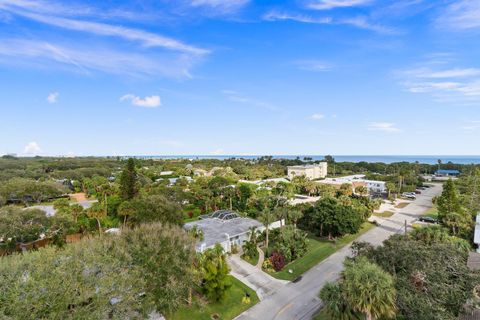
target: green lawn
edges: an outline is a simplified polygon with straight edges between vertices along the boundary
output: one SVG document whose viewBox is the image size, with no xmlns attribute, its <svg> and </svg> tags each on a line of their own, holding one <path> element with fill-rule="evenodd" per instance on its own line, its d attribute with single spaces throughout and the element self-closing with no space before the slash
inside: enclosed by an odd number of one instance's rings
<svg viewBox="0 0 480 320">
<path fill-rule="evenodd" d="M 220 303 L 207 304 L 199 299 L 195 297 L 192 306 L 185 306 L 181 308 L 172 315 L 165 317 L 169 320 L 210 320 L 213 314 L 218 314 L 222 320 L 226 320 L 234 318 L 257 303 L 259 300 L 255 292 L 239 281 L 232 276 L 230 276 L 232 283 L 232 287 L 230 288 L 224 301 Z M 245 291 L 249 293 L 251 298 L 251 303 L 247 305 L 242 303 L 242 299 L 245 295 Z"/>
<path fill-rule="evenodd" d="M 199 220 L 199 217 L 193 217 L 191 218 L 184 218 L 184 223 L 192 222 L 195 221 Z"/>
<path fill-rule="evenodd" d="M 258 253 L 255 257 L 251 258 L 244 255 L 241 256 L 241 258 L 249 263 L 254 266 L 256 266 L 258 262 L 259 257 Z"/>
<path fill-rule="evenodd" d="M 369 222 L 365 222 L 358 233 L 354 235 L 347 235 L 337 240 L 335 244 L 330 241 L 323 240 L 310 236 L 309 240 L 307 253 L 302 257 L 286 265 L 282 271 L 277 272 L 270 274 L 276 278 L 286 280 L 293 280 L 344 246 L 350 243 L 363 234 L 374 227 L 375 225 Z M 291 268 L 292 273 L 287 272 Z"/>
<path fill-rule="evenodd" d="M 385 212 L 375 213 L 374 212 L 373 216 L 385 218 L 391 217 L 394 213 L 395 212 L 389 211 L 383 211 Z"/>
<path fill-rule="evenodd" d="M 425 212 L 424 216 L 427 216 L 438 219 L 438 210 L 436 206 L 433 207 L 429 209 Z"/>
<path fill-rule="evenodd" d="M 322 308 L 318 314 L 316 316 L 315 314 L 314 320 L 332 320 L 332 319 L 327 313 L 325 308 Z"/>
</svg>

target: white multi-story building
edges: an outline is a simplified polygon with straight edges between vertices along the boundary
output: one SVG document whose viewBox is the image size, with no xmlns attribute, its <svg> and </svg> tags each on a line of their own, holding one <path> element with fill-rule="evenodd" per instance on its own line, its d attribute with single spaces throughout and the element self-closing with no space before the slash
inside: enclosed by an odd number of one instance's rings
<svg viewBox="0 0 480 320">
<path fill-rule="evenodd" d="M 327 162 L 321 162 L 317 164 L 302 165 L 296 166 L 287 166 L 288 177 L 291 181 L 295 177 L 299 176 L 303 176 L 309 180 L 313 180 L 325 178 L 327 175 Z"/>
</svg>

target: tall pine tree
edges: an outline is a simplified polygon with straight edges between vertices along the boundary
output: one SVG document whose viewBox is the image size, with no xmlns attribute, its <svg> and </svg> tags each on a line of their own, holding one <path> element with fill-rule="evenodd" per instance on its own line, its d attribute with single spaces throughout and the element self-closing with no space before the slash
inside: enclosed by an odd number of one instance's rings
<svg viewBox="0 0 480 320">
<path fill-rule="evenodd" d="M 135 167 L 135 162 L 133 158 L 129 158 L 120 178 L 120 189 L 121 197 L 125 200 L 129 200 L 135 197 L 137 193 L 137 175 Z"/>
</svg>

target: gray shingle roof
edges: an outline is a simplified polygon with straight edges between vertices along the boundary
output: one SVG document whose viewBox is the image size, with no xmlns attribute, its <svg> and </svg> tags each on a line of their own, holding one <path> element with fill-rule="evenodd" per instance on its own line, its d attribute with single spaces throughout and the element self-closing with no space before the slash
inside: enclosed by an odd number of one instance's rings
<svg viewBox="0 0 480 320">
<path fill-rule="evenodd" d="M 208 218 L 192 222 L 186 223 L 184 228 L 188 230 L 195 226 L 199 229 L 203 231 L 204 240 L 198 243 L 196 247 L 200 248 L 203 243 L 207 248 L 221 242 L 228 240 L 228 237 L 234 237 L 248 232 L 251 227 L 262 227 L 261 223 L 253 219 L 241 217 L 229 220 L 222 220 L 214 218 Z"/>
</svg>

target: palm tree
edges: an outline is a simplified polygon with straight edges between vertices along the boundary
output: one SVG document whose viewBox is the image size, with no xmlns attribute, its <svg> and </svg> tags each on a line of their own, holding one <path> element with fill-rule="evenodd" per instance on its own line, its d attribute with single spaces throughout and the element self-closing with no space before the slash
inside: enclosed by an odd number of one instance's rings
<svg viewBox="0 0 480 320">
<path fill-rule="evenodd" d="M 396 291 L 394 285 L 394 280 L 392 276 L 383 270 L 377 265 L 370 262 L 364 257 L 360 257 L 353 261 L 346 260 L 345 264 L 345 268 L 341 275 L 343 279 L 341 283 L 342 294 L 348 304 L 352 309 L 365 314 L 366 319 L 369 320 L 385 317 L 387 318 L 395 316 L 396 310 Z"/>
<path fill-rule="evenodd" d="M 105 208 L 99 203 L 94 203 L 87 211 L 87 216 L 90 218 L 94 218 L 97 222 L 99 232 L 101 235 L 102 231 L 100 219 L 106 216 Z"/>
<path fill-rule="evenodd" d="M 296 229 L 297 223 L 303 216 L 303 212 L 301 210 L 297 209 L 292 209 L 288 211 L 288 214 L 287 219 L 293 223 L 295 229 Z"/>
<path fill-rule="evenodd" d="M 82 213 L 84 209 L 81 205 L 77 204 L 72 204 L 70 207 L 70 212 L 74 219 L 75 223 L 77 222 L 78 216 Z"/>
<path fill-rule="evenodd" d="M 337 284 L 331 283 L 327 283 L 322 289 L 320 293 L 320 297 L 325 304 L 325 308 L 328 315 L 333 319 L 343 320 L 360 319 L 358 313 L 353 310 L 346 302 L 342 295 L 341 287 Z"/>
<path fill-rule="evenodd" d="M 136 209 L 132 202 L 130 201 L 124 201 L 118 208 L 118 215 L 124 217 L 123 226 L 124 228 L 126 225 L 128 217 L 130 217 L 134 215 L 136 211 Z"/>
<path fill-rule="evenodd" d="M 265 244 L 267 249 L 268 249 L 269 243 L 269 228 L 270 224 L 274 221 L 274 215 L 272 211 L 270 209 L 266 208 L 260 213 L 259 218 L 259 220 L 262 222 L 266 229 L 265 231 L 266 233 L 266 242 Z"/>
<path fill-rule="evenodd" d="M 368 189 L 364 186 L 360 185 L 355 188 L 355 193 L 361 196 L 367 196 L 368 194 Z"/>
</svg>

